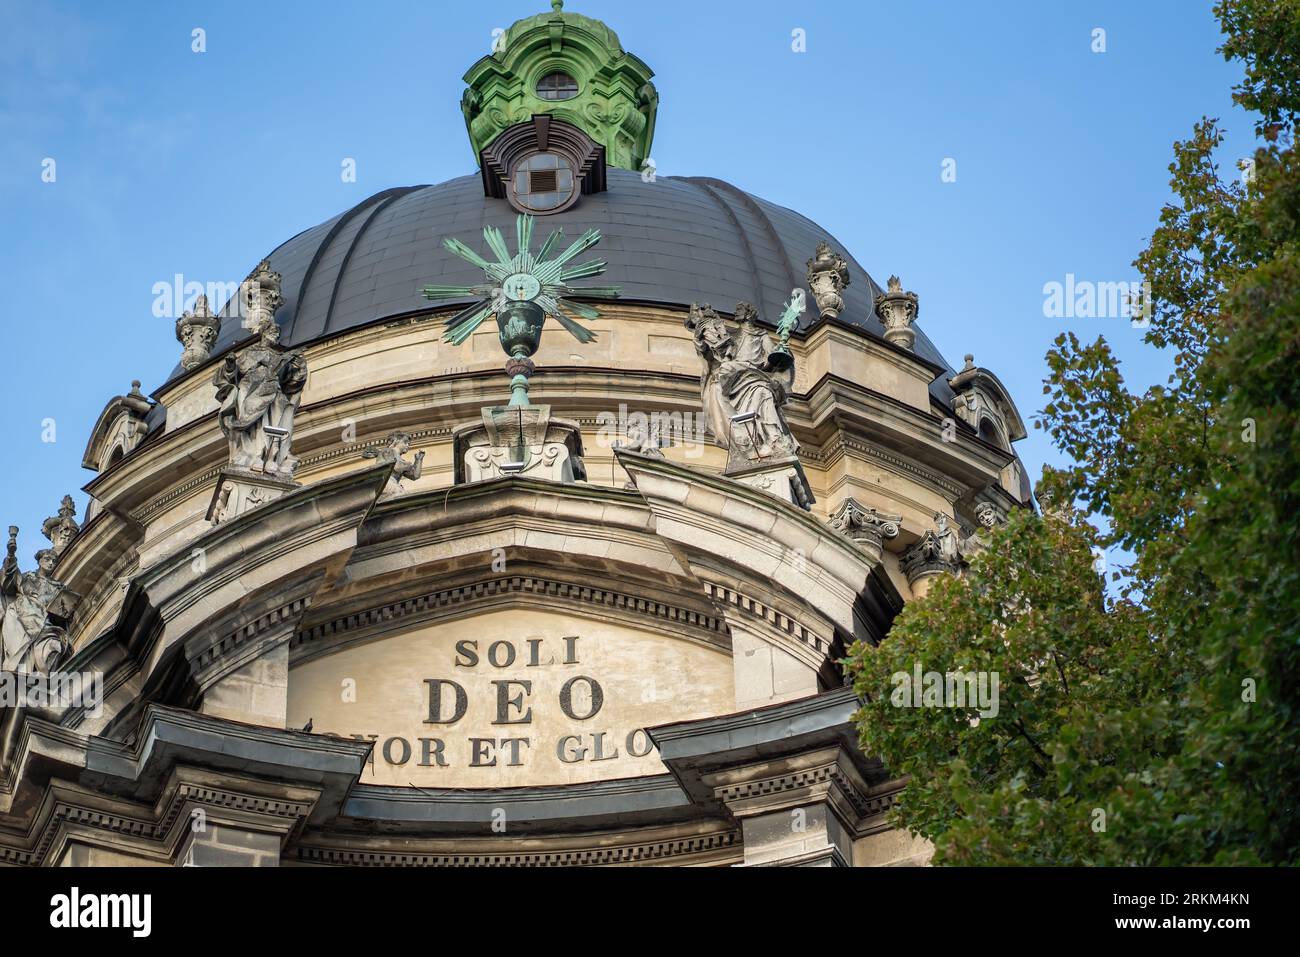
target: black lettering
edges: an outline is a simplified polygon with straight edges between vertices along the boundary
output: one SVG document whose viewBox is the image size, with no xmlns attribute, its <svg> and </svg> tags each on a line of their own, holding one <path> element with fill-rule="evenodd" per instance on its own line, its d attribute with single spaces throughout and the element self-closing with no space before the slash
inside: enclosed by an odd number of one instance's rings
<svg viewBox="0 0 1300 957">
<path fill-rule="evenodd" d="M 654 747 L 653 743 L 648 734 L 644 729 L 634 729 L 627 735 L 625 746 L 628 755 L 634 757 L 640 757 L 648 755 L 653 751 Z M 636 739 L 638 734 L 644 735 L 645 745 L 644 750 L 638 750 L 635 746 Z"/>
<path fill-rule="evenodd" d="M 608 755 L 604 754 L 604 740 L 606 732 L 601 732 L 593 733 L 593 743 L 594 747 L 592 761 L 598 761 L 616 759 L 620 755 L 616 747 L 612 753 Z"/>
<path fill-rule="evenodd" d="M 524 724 L 531 723 L 532 713 L 531 707 L 518 719 L 511 719 L 507 716 L 512 708 L 522 712 L 524 706 L 525 696 L 531 694 L 531 680 L 493 680 L 497 690 L 496 699 L 496 719 L 491 723 L 496 724 Z M 523 690 L 513 698 L 509 697 L 511 684 L 520 686 Z"/>
<path fill-rule="evenodd" d="M 386 762 L 391 765 L 401 766 L 407 763 L 411 759 L 412 751 L 410 744 L 406 739 L 399 737 L 391 737 L 384 742 L 383 749 L 383 755 Z M 400 760 L 393 757 L 392 752 L 392 747 L 395 741 L 401 744 L 402 751 Z"/>
<path fill-rule="evenodd" d="M 454 724 L 464 717 L 468 706 L 467 695 L 464 688 L 457 683 L 448 679 L 424 679 L 429 688 L 429 706 L 428 717 L 424 723 L 431 724 Z M 443 684 L 450 685 L 454 690 L 454 704 L 453 715 L 447 719 L 440 718 L 442 710 L 442 688 Z"/>
<path fill-rule="evenodd" d="M 469 639 L 465 639 L 457 642 L 455 647 L 457 655 L 455 663 L 456 667 L 475 667 L 479 662 L 477 651 L 477 641 Z M 460 659 L 463 655 L 467 660 L 463 662 Z"/>
<path fill-rule="evenodd" d="M 443 739 L 421 737 L 419 740 L 421 744 L 421 758 L 418 766 L 426 767 L 435 766 L 444 767 L 448 766 L 444 753 L 444 743 Z"/>
<path fill-rule="evenodd" d="M 529 658 L 528 667 L 535 667 L 540 665 L 539 652 L 539 648 L 543 639 L 539 638 L 526 639 L 529 647 Z M 548 664 L 553 662 L 553 658 Z"/>
<path fill-rule="evenodd" d="M 516 652 L 513 644 L 507 641 L 496 641 L 488 648 L 488 659 L 493 666 L 499 668 L 509 667 L 515 660 Z M 503 646 L 509 651 L 509 658 L 503 662 L 497 661 L 497 649 Z"/>
<path fill-rule="evenodd" d="M 566 716 L 574 720 L 587 720 L 596 715 L 600 710 L 603 704 L 603 692 L 598 682 L 589 676 L 579 675 L 570 679 L 562 686 L 560 694 L 560 706 Z M 591 700 L 591 710 L 587 714 L 580 716 L 574 712 L 572 702 L 572 693 L 573 685 L 580 681 L 586 682 L 590 688 Z"/>
<path fill-rule="evenodd" d="M 578 735 L 567 735 L 558 739 L 556 747 L 556 753 L 558 760 L 566 764 L 582 762 L 586 754 L 586 749 L 576 744 L 582 739 Z M 570 756 L 566 757 L 565 743 L 571 741 L 576 743 Z"/>
<path fill-rule="evenodd" d="M 520 766 L 522 762 L 520 754 L 520 745 L 526 747 L 530 747 L 530 739 L 526 738 L 503 738 L 499 744 L 509 747 L 510 757 L 506 766 Z"/>
</svg>

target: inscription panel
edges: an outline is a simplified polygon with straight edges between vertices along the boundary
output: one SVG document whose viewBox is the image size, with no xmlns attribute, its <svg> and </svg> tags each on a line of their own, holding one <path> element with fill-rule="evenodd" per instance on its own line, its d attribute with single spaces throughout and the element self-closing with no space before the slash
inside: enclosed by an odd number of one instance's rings
<svg viewBox="0 0 1300 957">
<path fill-rule="evenodd" d="M 644 730 L 649 726 L 734 711 L 732 660 L 723 652 L 645 629 L 522 608 L 491 612 L 452 622 L 433 624 L 350 648 L 293 667 L 289 677 L 289 724 L 301 728 L 311 719 L 314 731 L 376 742 L 363 782 L 430 789 L 511 787 L 582 782 L 662 773 L 664 768 Z"/>
</svg>

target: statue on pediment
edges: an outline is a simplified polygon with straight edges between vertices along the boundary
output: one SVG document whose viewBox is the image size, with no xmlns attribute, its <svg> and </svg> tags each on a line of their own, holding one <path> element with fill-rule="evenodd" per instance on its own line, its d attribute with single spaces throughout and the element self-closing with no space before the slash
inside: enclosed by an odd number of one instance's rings
<svg viewBox="0 0 1300 957">
<path fill-rule="evenodd" d="M 0 606 L 4 610 L 0 622 L 0 670 L 17 673 L 47 673 L 57 667 L 70 650 L 64 630 L 50 623 L 50 610 L 64 592 L 64 585 L 52 577 L 57 557 L 53 549 L 43 549 L 35 555 L 38 565 L 35 571 L 24 573 L 19 568 L 16 560 L 18 527 L 10 526 L 6 555 L 0 567 Z"/>
<path fill-rule="evenodd" d="M 218 368 L 214 380 L 220 406 L 218 423 L 228 438 L 231 468 L 264 475 L 285 482 L 291 482 L 299 460 L 291 454 L 293 422 L 308 375 L 306 362 L 300 350 L 287 350 L 279 345 L 280 330 L 273 315 L 280 302 L 280 275 L 271 271 L 265 260 L 241 289 L 247 313 L 244 326 L 258 335 L 258 341 L 235 355 L 228 355 Z"/>
<path fill-rule="evenodd" d="M 735 459 L 757 460 L 794 457 L 799 447 L 780 410 L 791 399 L 795 364 L 784 340 L 775 345 L 768 333 L 756 325 L 757 312 L 752 305 L 742 302 L 736 305 L 737 327 L 733 329 L 708 305 L 693 304 L 684 325 L 693 333 L 696 350 L 706 363 L 701 379 L 703 410 L 713 433 Z"/>
</svg>

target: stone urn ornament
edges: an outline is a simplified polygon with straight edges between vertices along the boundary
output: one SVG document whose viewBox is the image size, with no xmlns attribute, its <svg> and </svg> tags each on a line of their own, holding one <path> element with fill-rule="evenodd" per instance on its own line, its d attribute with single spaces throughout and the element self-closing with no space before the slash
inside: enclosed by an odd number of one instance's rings
<svg viewBox="0 0 1300 957">
<path fill-rule="evenodd" d="M 807 261 L 806 280 L 812 292 L 822 318 L 836 319 L 845 307 L 841 291 L 849 285 L 851 280 L 847 262 L 842 256 L 832 250 L 828 242 L 824 240 L 817 244 L 814 256 Z"/>
<path fill-rule="evenodd" d="M 916 292 L 904 291 L 898 276 L 892 274 L 888 280 L 887 291 L 878 295 L 875 301 L 875 310 L 884 328 L 884 338 L 891 343 L 905 349 L 912 350 L 915 339 L 915 330 L 911 327 L 919 312 L 918 298 Z"/>
</svg>

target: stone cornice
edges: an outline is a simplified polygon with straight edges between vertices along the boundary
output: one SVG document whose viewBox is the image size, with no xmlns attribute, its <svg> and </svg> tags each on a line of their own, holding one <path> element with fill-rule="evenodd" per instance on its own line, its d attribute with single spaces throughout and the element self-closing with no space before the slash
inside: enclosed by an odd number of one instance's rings
<svg viewBox="0 0 1300 957">
<path fill-rule="evenodd" d="M 40 719 L 27 717 L 12 761 L 14 788 L 0 807 L 0 861 L 40 863 L 61 824 L 68 821 L 135 836 L 156 844 L 174 832 L 179 807 L 196 804 L 290 821 L 286 836 L 307 820 L 333 820 L 364 769 L 371 743 L 262 727 L 157 705 L 147 705 L 130 742 L 79 734 Z M 22 818 L 3 820 L 22 807 L 31 808 L 25 827 Z M 248 774 L 276 784 L 249 783 L 244 779 Z"/>
<path fill-rule="evenodd" d="M 537 867 L 639 865 L 660 863 L 673 866 L 738 864 L 742 858 L 740 831 L 733 827 L 722 826 L 700 834 L 693 828 L 680 836 L 669 835 L 647 840 L 635 831 L 585 836 L 580 839 L 533 839 L 536 850 L 519 850 L 516 841 L 513 849 L 498 841 L 460 839 L 445 850 L 422 849 L 430 842 L 406 841 L 411 846 L 400 850 L 375 847 L 366 838 L 351 838 L 350 845 L 337 838 L 300 843 L 288 852 L 294 861 L 307 865 L 459 867 Z"/>
<path fill-rule="evenodd" d="M 853 542 L 838 534 L 805 510 L 739 482 L 661 459 L 619 449 L 615 455 L 655 513 L 657 534 L 673 542 L 693 562 L 697 556 L 704 567 L 724 561 L 742 577 L 767 581 L 766 587 L 798 606 L 825 617 L 842 635 L 876 640 L 885 633 L 902 600 L 879 562 Z M 868 617 L 876 619 L 865 634 L 864 627 Z"/>
<path fill-rule="evenodd" d="M 825 375 L 808 392 L 809 413 L 815 429 L 826 430 L 826 440 L 836 431 L 845 440 L 862 442 L 871 447 L 888 451 L 902 461 L 914 463 L 914 468 L 927 471 L 937 480 L 956 488 L 979 487 L 998 480 L 1001 470 L 1016 456 L 978 439 L 966 425 L 954 416 L 951 420 L 951 441 L 944 441 L 944 419 L 912 408 L 901 402 L 834 375 Z"/>
<path fill-rule="evenodd" d="M 124 676 L 141 675 L 141 703 L 160 695 L 166 700 L 179 700 L 176 682 L 189 683 L 190 697 L 199 690 L 187 663 L 183 674 L 175 674 L 182 655 L 172 650 L 197 634 L 191 655 L 203 658 L 202 668 L 213 681 L 227 670 L 202 651 L 203 645 L 224 646 L 238 659 L 238 633 L 268 616 L 283 616 L 285 607 L 300 615 L 313 594 L 336 576 L 356 543 L 357 531 L 387 482 L 388 466 L 378 465 L 293 490 L 275 500 L 213 528 L 133 577 L 112 632 L 113 640 L 92 657 L 79 653 L 72 664 L 103 671 L 106 683 L 122 684 Z M 113 720 L 131 720 L 136 701 Z"/>
<path fill-rule="evenodd" d="M 521 604 L 535 604 L 542 608 L 575 607 L 587 615 L 672 632 L 719 650 L 730 651 L 726 620 L 670 600 L 660 600 L 613 587 L 599 587 L 540 574 L 515 574 L 474 581 L 371 606 L 315 623 L 295 634 L 290 645 L 291 663 L 296 666 L 315 657 L 355 643 L 427 623 L 485 611 L 498 606 L 517 607 Z"/>
</svg>

